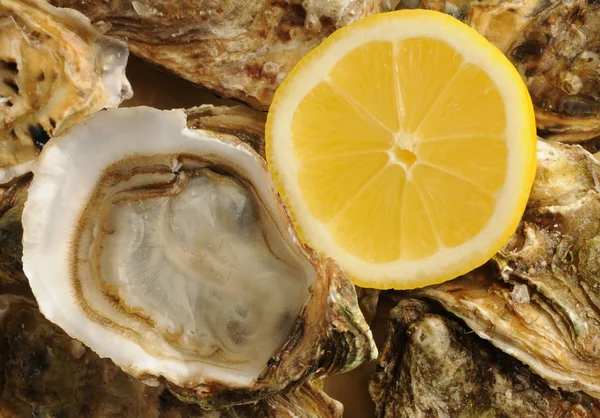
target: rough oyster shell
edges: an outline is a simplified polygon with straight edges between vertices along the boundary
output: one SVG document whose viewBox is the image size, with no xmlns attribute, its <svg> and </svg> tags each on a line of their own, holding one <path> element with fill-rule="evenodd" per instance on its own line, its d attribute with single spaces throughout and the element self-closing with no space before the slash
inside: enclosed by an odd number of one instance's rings
<svg viewBox="0 0 600 418">
<path fill-rule="evenodd" d="M 355 286 L 358 299 L 359 306 L 364 316 L 367 323 L 370 324 L 376 315 L 378 303 L 379 302 L 380 290 L 376 289 L 360 288 L 362 287 Z"/>
<path fill-rule="evenodd" d="M 494 258 L 491 264 L 454 281 L 411 292 L 415 296 L 432 298 L 439 302 L 448 310 L 463 319 L 477 334 L 525 363 L 554 386 L 573 391 L 583 390 L 596 396 L 600 393 L 600 224 L 600 164 L 586 151 L 580 147 L 538 141 L 538 169 L 528 205 L 519 229 L 504 248 Z"/>
<path fill-rule="evenodd" d="M 7 293 L 26 295 L 31 295 L 27 279 L 22 269 L 22 228 L 21 219 L 22 211 L 27 195 L 27 189 L 32 179 L 32 174 L 27 174 L 9 184 L 0 187 L 0 294 Z"/>
<path fill-rule="evenodd" d="M 430 304 L 414 299 L 403 300 L 391 311 L 387 338 L 378 361 L 377 371 L 371 380 L 370 389 L 376 408 L 376 416 L 393 418 L 408 417 L 568 417 L 600 417 L 600 404 L 594 399 L 582 394 L 565 393 L 552 389 L 540 378 L 531 373 L 527 367 L 483 341 L 454 320 L 435 311 Z"/>
<path fill-rule="evenodd" d="M 358 306 L 353 286 L 332 260 L 322 259 L 299 242 L 273 186 L 264 161 L 246 145 L 227 135 L 187 129 L 184 112 L 136 108 L 105 111 L 75 126 L 68 133 L 50 142 L 41 154 L 23 214 L 24 269 L 43 314 L 103 357 L 108 357 L 127 372 L 146 381 L 161 380 L 181 398 L 214 408 L 255 401 L 296 387 L 309 378 L 349 370 L 376 354 L 376 349 Z"/>
<path fill-rule="evenodd" d="M 444 0 L 434 1 L 422 0 L 418 6 L 448 13 L 462 20 L 477 30 L 506 54 L 519 71 L 527 85 L 535 107 L 538 130 L 544 138 L 568 142 L 581 142 L 600 135 L 600 3 L 582 0 L 569 1 L 545 0 L 516 0 L 512 1 L 492 0 L 475 1 L 471 0 Z M 416 6 L 403 1 L 399 8 Z"/>
<path fill-rule="evenodd" d="M 0 185 L 28 171 L 32 160 L 49 138 L 88 115 L 105 107 L 116 107 L 123 100 L 132 96 L 131 88 L 125 76 L 128 51 L 124 43 L 101 35 L 82 14 L 73 10 L 55 8 L 41 0 L 0 0 L 0 124 Z"/>
<path fill-rule="evenodd" d="M 3 294 L 0 298 L 0 416 L 18 418 L 27 416 L 46 417 L 108 417 L 229 418 L 270 418 L 308 416 L 318 418 L 342 418 L 342 405 L 326 396 L 316 384 L 308 382 L 287 394 L 278 395 L 250 405 L 239 406 L 220 411 L 204 411 L 200 407 L 183 403 L 165 390 L 164 386 L 154 387 L 148 386 L 124 373 L 108 359 L 101 359 L 84 345 L 68 336 L 59 328 L 44 318 L 33 301 L 13 295 Z"/>
<path fill-rule="evenodd" d="M 133 53 L 188 80 L 213 90 L 223 96 L 240 99 L 257 108 L 267 109 L 279 84 L 300 58 L 318 45 L 335 30 L 370 14 L 390 10 L 389 0 L 341 0 L 315 1 L 228 0 L 216 2 L 212 0 L 182 0 L 175 2 L 155 0 L 113 1 L 109 2 L 70 0 L 51 0 L 52 4 L 76 9 L 84 13 L 94 22 L 105 22 L 110 24 L 107 34 L 126 41 Z"/>
<path fill-rule="evenodd" d="M 266 114 L 262 112 L 254 110 L 245 106 L 221 106 L 203 105 L 186 110 L 188 128 L 193 129 L 204 129 L 223 134 L 233 135 L 249 145 L 263 158 L 265 158 L 265 132 Z"/>
</svg>

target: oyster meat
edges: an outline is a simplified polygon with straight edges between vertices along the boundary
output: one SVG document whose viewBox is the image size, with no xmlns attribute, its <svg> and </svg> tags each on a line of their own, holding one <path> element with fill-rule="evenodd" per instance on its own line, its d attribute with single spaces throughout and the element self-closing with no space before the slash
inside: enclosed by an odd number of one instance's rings
<svg viewBox="0 0 600 418">
<path fill-rule="evenodd" d="M 544 138 L 566 142 L 580 142 L 600 136 L 600 3 L 595 1 L 521 0 L 508 1 L 498 0 L 440 0 L 434 1 L 423 0 L 419 2 L 401 1 L 398 8 L 419 7 L 446 12 L 460 19 L 477 30 L 507 55 L 526 82 L 535 107 L 537 127 Z"/>
<path fill-rule="evenodd" d="M 414 296 L 431 298 L 439 302 L 449 311 L 463 319 L 477 334 L 528 365 L 553 386 L 572 391 L 582 390 L 596 396 L 600 395 L 600 221 L 600 163 L 579 146 L 538 141 L 538 169 L 526 211 L 517 232 L 489 264 L 454 281 L 410 292 Z"/>
<path fill-rule="evenodd" d="M 446 314 L 440 313 L 430 304 L 416 299 L 404 299 L 391 311 L 386 340 L 370 385 L 371 394 L 376 406 L 376 418 L 429 417 L 594 417 L 600 417 L 600 402 L 581 393 L 566 393 L 550 388 L 548 384 L 515 359 L 503 353 L 478 337 Z"/>
<path fill-rule="evenodd" d="M 205 411 L 198 406 L 181 402 L 162 386 L 155 387 L 149 386 L 123 372 L 108 359 L 103 359 L 44 318 L 33 301 L 19 296 L 4 294 L 0 296 L 0 415 L 4 418 L 20 418 L 33 415 L 40 418 L 63 417 L 115 418 L 130 417 L 201 418 L 268 418 L 308 416 L 318 418 L 342 418 L 341 405 L 327 396 L 315 383 L 308 382 L 288 393 L 265 399 L 251 405 L 244 405 L 218 411 Z"/>
<path fill-rule="evenodd" d="M 122 100 L 132 97 L 131 88 L 124 74 L 129 52 L 124 43 L 101 35 L 82 14 L 73 10 L 55 8 L 41 0 L 0 0 L 0 96 L 0 185 L 29 170 L 31 162 L 48 139 L 88 115 L 106 107 L 117 107 Z"/>
<path fill-rule="evenodd" d="M 43 315 L 103 357 L 108 357 L 126 372 L 149 383 L 164 382 L 177 397 L 214 409 L 256 401 L 295 388 L 307 380 L 351 369 L 376 355 L 376 348 L 357 303 L 355 289 L 333 260 L 323 259 L 299 241 L 273 184 L 263 158 L 236 137 L 211 131 L 187 129 L 184 111 L 160 111 L 149 108 L 110 109 L 75 125 L 68 133 L 51 140 L 40 155 L 23 213 L 23 267 Z"/>
<path fill-rule="evenodd" d="M 133 53 L 158 66 L 225 96 L 238 99 L 260 109 L 267 109 L 279 84 L 296 63 L 335 30 L 368 15 L 392 9 L 389 0 L 293 0 L 289 1 L 271 0 L 183 0 L 172 2 L 157 0 L 112 1 L 50 0 L 53 5 L 74 8 L 84 13 L 94 22 L 109 23 L 107 34 L 126 41 Z"/>
</svg>

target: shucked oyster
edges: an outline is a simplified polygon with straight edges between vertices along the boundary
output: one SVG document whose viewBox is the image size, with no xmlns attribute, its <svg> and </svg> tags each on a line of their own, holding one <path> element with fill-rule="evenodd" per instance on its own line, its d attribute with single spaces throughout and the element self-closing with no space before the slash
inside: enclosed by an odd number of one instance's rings
<svg viewBox="0 0 600 418">
<path fill-rule="evenodd" d="M 21 270 L 21 240 L 22 234 L 20 217 L 31 175 L 27 175 L 0 190 L 0 295 L 0 343 L 0 417 L 38 416 L 43 417 L 65 416 L 116 417 L 132 416 L 157 417 L 196 417 L 249 418 L 310 416 L 315 417 L 341 417 L 341 405 L 328 397 L 310 382 L 289 393 L 265 399 L 255 404 L 239 406 L 217 412 L 206 413 L 198 407 L 180 402 L 161 386 L 154 388 L 126 375 L 108 359 L 102 359 L 42 317 L 34 303 L 25 298 L 5 293 L 26 293 L 27 281 Z M 188 112 L 188 126 L 199 124 L 208 125 L 217 130 L 221 129 L 247 140 L 260 122 L 252 123 L 254 114 L 247 109 L 203 106 Z"/>
<path fill-rule="evenodd" d="M 299 59 L 318 45 L 335 30 L 370 14 L 390 10 L 389 0 L 221 0 L 182 0 L 175 2 L 156 0 L 110 1 L 51 0 L 54 5 L 74 8 L 84 13 L 94 22 L 106 22 L 111 24 L 107 34 L 125 40 L 133 53 L 188 80 L 213 90 L 224 96 L 240 99 L 259 109 L 267 109 L 279 84 Z"/>
<path fill-rule="evenodd" d="M 436 312 L 428 303 L 414 299 L 403 300 L 391 311 L 387 338 L 378 362 L 377 372 L 372 378 L 370 389 L 376 408 L 376 418 L 428 417 L 581 417 L 600 417 L 600 405 L 598 401 L 583 394 L 571 394 L 552 389 L 541 379 L 516 360 L 496 349 L 447 316 Z"/>
<path fill-rule="evenodd" d="M 503 51 L 520 72 L 528 87 L 535 107 L 537 125 L 543 137 L 568 142 L 580 142 L 600 135 L 600 3 L 596 1 L 575 0 L 571 1 L 545 0 L 485 0 L 481 1 L 465 0 L 441 0 L 437 1 L 421 0 L 419 7 L 439 10 L 453 15 L 473 27 Z M 415 6 L 412 1 L 400 1 L 400 7 Z"/>
<path fill-rule="evenodd" d="M 322 259 L 300 243 L 272 183 L 264 161 L 250 147 L 227 135 L 187 129 L 184 112 L 136 108 L 109 110 L 76 125 L 66 134 L 49 143 L 40 156 L 23 214 L 23 266 L 43 315 L 102 356 L 108 357 L 130 374 L 148 381 L 164 381 L 177 396 L 210 407 L 221 407 L 253 401 L 296 387 L 308 378 L 351 369 L 377 353 L 359 308 L 353 286 L 332 260 Z"/>
<path fill-rule="evenodd" d="M 504 248 L 496 255 L 491 264 L 454 281 L 415 291 L 412 295 L 436 299 L 447 309 L 461 318 L 479 335 L 525 363 L 554 386 L 573 391 L 583 390 L 596 396 L 600 395 L 600 221 L 600 164 L 586 151 L 580 147 L 538 141 L 538 169 L 528 205 L 519 228 Z"/>
<path fill-rule="evenodd" d="M 15 295 L 3 294 L 0 298 L 0 415 L 4 418 L 34 416 L 42 418 L 58 417 L 117 418 L 129 417 L 202 418 L 262 418 L 299 417 L 330 418 L 341 417 L 341 405 L 328 397 L 314 383 L 306 383 L 291 392 L 262 400 L 254 404 L 238 406 L 217 412 L 207 412 L 196 405 L 183 403 L 170 394 L 163 386 L 154 387 L 148 386 L 124 373 L 108 359 L 102 359 L 79 342 L 70 338 L 59 328 L 45 319 L 32 301 Z"/>
<path fill-rule="evenodd" d="M 32 160 L 49 138 L 88 115 L 105 107 L 114 107 L 132 95 L 131 88 L 124 74 L 129 52 L 125 44 L 101 35 L 82 14 L 72 10 L 55 8 L 40 0 L 0 0 L 0 184 L 28 171 Z"/>
</svg>

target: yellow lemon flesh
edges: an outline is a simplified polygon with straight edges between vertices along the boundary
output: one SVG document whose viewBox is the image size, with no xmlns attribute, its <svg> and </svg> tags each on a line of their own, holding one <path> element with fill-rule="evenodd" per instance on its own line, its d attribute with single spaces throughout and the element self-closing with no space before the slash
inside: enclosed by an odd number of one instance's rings
<svg viewBox="0 0 600 418">
<path fill-rule="evenodd" d="M 526 205 L 535 172 L 536 131 L 532 103 L 521 77 L 502 53 L 472 29 L 447 15 L 430 11 L 401 11 L 373 16 L 339 30 L 297 64 L 279 88 L 270 109 L 267 124 L 267 159 L 276 183 L 302 239 L 322 254 L 334 258 L 357 284 L 365 287 L 407 289 L 446 281 L 484 264 L 514 233 Z"/>
</svg>

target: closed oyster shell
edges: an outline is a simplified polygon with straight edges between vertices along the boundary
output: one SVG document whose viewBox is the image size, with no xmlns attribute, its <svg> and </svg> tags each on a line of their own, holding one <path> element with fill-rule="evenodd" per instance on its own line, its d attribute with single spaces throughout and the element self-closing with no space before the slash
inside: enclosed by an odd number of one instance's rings
<svg viewBox="0 0 600 418">
<path fill-rule="evenodd" d="M 49 138 L 90 114 L 106 107 L 117 107 L 122 100 L 132 97 L 131 88 L 125 76 L 128 51 L 124 43 L 101 35 L 82 14 L 73 10 L 55 8 L 41 0 L 0 0 L 0 105 L 0 185 L 28 171 L 32 160 Z"/>
<path fill-rule="evenodd" d="M 567 142 L 580 142 L 600 135 L 600 4 L 581 0 L 568 2 L 556 1 L 553 5 L 540 12 L 518 36 L 507 51 L 507 55 L 522 75 L 529 89 L 536 111 L 536 120 L 538 129 L 545 138 Z"/>
<path fill-rule="evenodd" d="M 27 189 L 32 179 L 32 174 L 27 174 L 9 183 L 0 187 L 0 294 L 7 293 L 26 295 L 31 295 L 27 279 L 22 269 L 22 230 L 21 217 L 24 204 L 27 197 Z"/>
<path fill-rule="evenodd" d="M 324 394 L 317 384 L 308 382 L 287 394 L 279 395 L 251 404 L 218 411 L 205 411 L 196 405 L 186 404 L 177 399 L 162 386 L 155 387 L 149 386 L 123 372 L 108 359 L 103 359 L 43 317 L 32 300 L 14 295 L 2 294 L 0 298 L 0 416 L 6 418 L 32 416 L 43 418 L 58 417 L 99 417 L 231 418 L 270 418 L 308 416 L 318 418 L 342 418 L 341 405 Z"/>
<path fill-rule="evenodd" d="M 573 394 L 551 389 L 544 380 L 533 374 L 523 365 L 479 338 L 455 320 L 438 311 L 430 304 L 414 299 L 402 300 L 390 313 L 389 327 L 385 343 L 378 361 L 378 366 L 370 384 L 370 390 L 376 406 L 376 418 L 422 417 L 596 417 L 600 416 L 600 405 L 597 400 L 580 393 Z"/>
<path fill-rule="evenodd" d="M 274 187 L 264 161 L 250 147 L 231 136 L 209 131 L 188 130 L 183 111 L 159 111 L 148 108 L 108 110 L 75 126 L 68 133 L 51 141 L 41 154 L 23 214 L 24 269 L 43 315 L 101 355 L 110 358 L 127 373 L 149 382 L 164 382 L 179 398 L 215 409 L 256 401 L 297 387 L 308 379 L 348 370 L 377 355 L 371 334 L 358 307 L 354 288 L 333 260 L 321 258 L 300 243 Z"/>
<path fill-rule="evenodd" d="M 235 98 L 261 109 L 267 109 L 279 84 L 296 63 L 335 30 L 370 14 L 390 10 L 389 0 L 310 0 L 306 1 L 236 0 L 215 1 L 209 0 L 185 0 L 174 2 L 158 0 L 123 0 L 107 2 L 71 0 L 51 0 L 52 4 L 76 9 L 84 13 L 94 22 L 105 22 L 110 25 L 107 34 L 126 41 L 133 53 L 160 67 L 227 97 Z"/>
<path fill-rule="evenodd" d="M 380 290 L 374 289 L 363 288 L 356 286 L 356 290 L 359 304 L 361 310 L 368 324 L 371 324 L 376 314 L 380 295 Z"/>
<path fill-rule="evenodd" d="M 512 1 L 492 0 L 475 1 L 469 0 L 428 1 L 422 0 L 417 6 L 449 13 L 473 27 L 504 52 L 519 71 L 527 85 L 535 107 L 537 127 L 543 138 L 567 142 L 581 142 L 600 135 L 600 3 L 582 0 L 569 1 L 547 0 L 516 0 Z M 402 1 L 398 7 L 416 6 Z"/>
<path fill-rule="evenodd" d="M 598 397 L 600 392 L 600 225 L 598 221 L 600 212 L 600 165 L 589 153 L 578 146 L 538 141 L 538 169 L 526 211 L 517 231 L 504 248 L 499 251 L 490 264 L 451 282 L 415 291 L 412 295 L 434 299 L 462 319 L 480 336 L 528 365 L 553 386 L 573 391 L 583 390 Z"/>
</svg>

